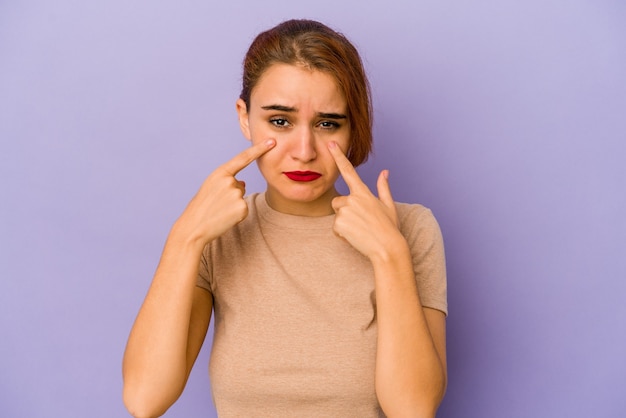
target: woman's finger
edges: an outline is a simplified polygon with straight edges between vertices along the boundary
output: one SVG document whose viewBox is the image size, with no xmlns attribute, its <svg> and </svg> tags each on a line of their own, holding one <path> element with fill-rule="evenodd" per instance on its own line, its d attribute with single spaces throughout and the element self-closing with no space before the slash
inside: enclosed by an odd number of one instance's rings
<svg viewBox="0 0 626 418">
<path fill-rule="evenodd" d="M 383 170 L 379 175 L 377 182 L 378 197 L 387 207 L 391 208 L 395 208 L 394 201 L 391 192 L 388 180 L 389 174 L 389 170 Z"/>
<path fill-rule="evenodd" d="M 337 144 L 336 142 L 331 142 L 327 145 L 343 178 L 351 193 L 367 187 L 363 182 L 354 167 Z"/>
<path fill-rule="evenodd" d="M 229 174 L 233 176 L 235 175 L 272 148 L 273 148 L 276 142 L 274 139 L 269 139 L 265 141 L 254 145 L 246 149 L 221 166 L 221 168 Z"/>
</svg>

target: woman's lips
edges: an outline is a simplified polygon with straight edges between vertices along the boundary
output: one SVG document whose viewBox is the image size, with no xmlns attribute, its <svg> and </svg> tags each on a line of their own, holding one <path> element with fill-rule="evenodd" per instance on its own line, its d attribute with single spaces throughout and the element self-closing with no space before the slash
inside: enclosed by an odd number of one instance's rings
<svg viewBox="0 0 626 418">
<path fill-rule="evenodd" d="M 313 181 L 317 179 L 322 176 L 320 173 L 309 171 L 292 171 L 283 173 L 290 179 L 294 181 L 303 182 L 308 182 Z"/>
</svg>

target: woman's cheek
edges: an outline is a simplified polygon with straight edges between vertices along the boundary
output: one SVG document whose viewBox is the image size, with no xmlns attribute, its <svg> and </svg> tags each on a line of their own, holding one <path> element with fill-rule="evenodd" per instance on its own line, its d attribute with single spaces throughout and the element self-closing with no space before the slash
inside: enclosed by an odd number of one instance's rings
<svg viewBox="0 0 626 418">
<path fill-rule="evenodd" d="M 261 156 L 257 158 L 257 162 L 260 168 L 263 165 L 271 165 L 276 163 L 280 154 L 281 150 L 281 143 L 277 140 L 275 146 L 271 149 Z M 269 138 L 271 137 L 266 137 Z"/>
<path fill-rule="evenodd" d="M 250 131 L 250 138 L 253 144 L 259 143 L 266 140 L 270 138 L 274 138 L 274 135 L 264 122 L 265 121 L 260 121 L 256 118 L 251 118 L 249 127 Z"/>
</svg>

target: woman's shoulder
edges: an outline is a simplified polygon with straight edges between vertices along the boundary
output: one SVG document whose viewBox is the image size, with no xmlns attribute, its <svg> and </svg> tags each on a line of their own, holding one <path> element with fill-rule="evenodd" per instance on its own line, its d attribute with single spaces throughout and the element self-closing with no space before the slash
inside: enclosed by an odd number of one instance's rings
<svg viewBox="0 0 626 418">
<path fill-rule="evenodd" d="M 422 204 L 416 203 L 395 202 L 399 225 L 402 232 L 406 235 L 412 235 L 426 232 L 427 231 L 433 232 L 438 235 L 440 233 L 440 229 L 438 221 L 430 208 Z"/>
<path fill-rule="evenodd" d="M 411 203 L 399 202 L 395 202 L 396 210 L 398 216 L 399 222 L 406 218 L 410 220 L 414 220 L 422 218 L 426 218 L 430 217 L 434 219 L 434 215 L 431 209 L 423 204 L 417 203 Z"/>
</svg>

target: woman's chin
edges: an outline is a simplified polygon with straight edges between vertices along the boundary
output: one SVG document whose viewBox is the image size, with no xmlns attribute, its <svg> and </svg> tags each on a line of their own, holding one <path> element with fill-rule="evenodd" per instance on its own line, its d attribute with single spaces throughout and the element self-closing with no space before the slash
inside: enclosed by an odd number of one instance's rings
<svg viewBox="0 0 626 418">
<path fill-rule="evenodd" d="M 332 198 L 337 195 L 336 189 L 325 190 L 313 187 L 309 185 L 294 185 L 289 187 L 274 188 L 268 187 L 266 194 L 269 203 L 273 206 L 277 205 L 279 206 L 286 205 L 290 206 L 295 205 L 299 206 L 308 205 L 317 209 L 321 206 L 326 206 L 330 209 Z M 279 210 L 281 208 L 274 208 Z"/>
</svg>

